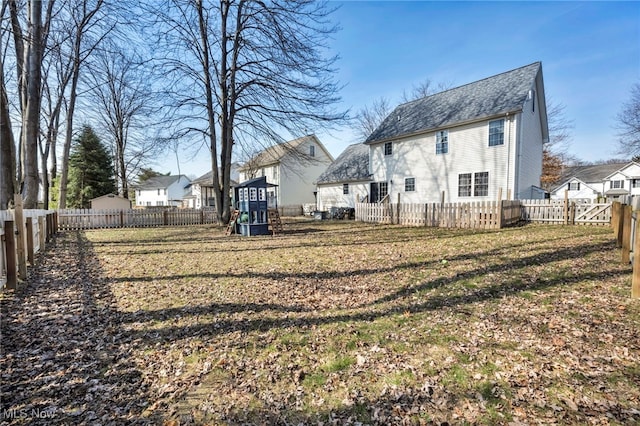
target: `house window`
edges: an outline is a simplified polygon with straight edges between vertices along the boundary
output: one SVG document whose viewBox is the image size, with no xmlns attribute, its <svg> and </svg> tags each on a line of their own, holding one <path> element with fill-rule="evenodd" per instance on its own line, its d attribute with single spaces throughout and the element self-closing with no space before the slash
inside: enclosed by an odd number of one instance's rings
<svg viewBox="0 0 640 426">
<path fill-rule="evenodd" d="M 250 188 L 249 189 L 249 197 L 250 195 L 249 201 L 256 201 L 257 199 L 257 188 L 252 187 Z"/>
<path fill-rule="evenodd" d="M 310 146 L 310 151 L 309 155 L 312 157 L 316 156 L 315 155 L 315 146 L 313 145 Z"/>
<path fill-rule="evenodd" d="M 436 154 L 443 154 L 448 153 L 448 132 L 449 131 L 445 130 L 444 131 L 440 131 L 436 133 Z"/>
<path fill-rule="evenodd" d="M 411 192 L 415 191 L 415 178 L 405 178 L 405 192 Z"/>
<path fill-rule="evenodd" d="M 349 185 L 350 184 L 346 183 L 344 184 L 343 185 L 343 194 L 345 195 L 349 194 Z"/>
<path fill-rule="evenodd" d="M 157 206 L 163 206 L 164 204 L 164 202 L 162 201 L 157 201 Z"/>
<path fill-rule="evenodd" d="M 157 191 L 157 195 L 160 195 L 160 190 L 158 187 Z"/>
<path fill-rule="evenodd" d="M 632 188 L 640 188 L 640 179 L 633 179 L 632 182 Z"/>
<path fill-rule="evenodd" d="M 277 166 L 273 166 L 273 176 L 274 182 L 277 182 L 278 178 L 278 170 Z"/>
<path fill-rule="evenodd" d="M 459 174 L 458 195 L 460 197 L 470 197 L 471 195 L 472 173 L 466 173 L 464 174 Z"/>
<path fill-rule="evenodd" d="M 570 182 L 568 188 L 568 190 L 572 191 L 576 191 L 580 190 L 580 183 L 578 182 Z"/>
<path fill-rule="evenodd" d="M 504 144 L 504 118 L 499 120 L 489 121 L 489 146 L 495 146 Z"/>
<path fill-rule="evenodd" d="M 379 185 L 379 199 L 381 200 L 385 198 L 388 194 L 388 183 L 386 182 L 380 182 Z"/>
<path fill-rule="evenodd" d="M 484 196 L 488 196 L 489 176 L 489 172 L 480 172 L 474 174 L 474 197 Z"/>
<path fill-rule="evenodd" d="M 613 189 L 620 189 L 624 188 L 624 180 L 614 180 L 610 182 L 610 188 Z"/>
<path fill-rule="evenodd" d="M 168 194 L 167 193 L 167 189 L 166 188 L 162 191 L 164 191 L 164 195 Z"/>
<path fill-rule="evenodd" d="M 385 156 L 389 156 L 392 155 L 393 151 L 392 146 L 392 142 L 386 142 L 384 145 L 384 154 Z"/>
<path fill-rule="evenodd" d="M 152 206 L 151 201 L 147 201 L 146 204 L 146 206 L 151 206 L 151 204 Z"/>
</svg>

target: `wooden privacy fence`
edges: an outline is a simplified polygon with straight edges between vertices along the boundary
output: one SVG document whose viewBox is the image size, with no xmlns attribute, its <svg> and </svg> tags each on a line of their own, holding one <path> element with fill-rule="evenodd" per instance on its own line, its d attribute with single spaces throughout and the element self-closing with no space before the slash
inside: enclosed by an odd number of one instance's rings
<svg viewBox="0 0 640 426">
<path fill-rule="evenodd" d="M 636 199 L 634 203 L 630 205 L 622 204 L 618 202 L 614 202 L 612 208 L 612 226 L 616 240 L 617 247 L 621 249 L 621 262 L 625 264 L 632 263 L 632 288 L 631 292 L 632 298 L 640 298 L 640 224 L 638 221 L 640 217 L 640 199 Z"/>
<path fill-rule="evenodd" d="M 27 263 L 31 266 L 35 265 L 37 253 L 43 251 L 46 244 L 56 232 L 56 212 L 44 210 L 22 210 L 21 199 L 16 205 L 16 210 L 0 211 L 0 288 L 15 289 L 19 279 L 27 280 Z"/>
<path fill-rule="evenodd" d="M 131 209 L 124 210 L 116 209 L 95 210 L 91 209 L 64 209 L 58 210 L 59 230 L 75 230 L 109 228 L 139 227 L 174 226 L 205 224 L 218 224 L 216 209 L 205 208 L 201 209 Z"/>
<path fill-rule="evenodd" d="M 459 203 L 433 203 L 419 204 L 385 203 L 356 203 L 355 214 L 355 220 L 366 222 L 394 224 L 413 226 L 442 227 L 449 228 L 470 228 L 497 229 L 514 224 L 520 221 L 521 214 L 519 201 L 502 200 L 498 201 Z"/>
</svg>

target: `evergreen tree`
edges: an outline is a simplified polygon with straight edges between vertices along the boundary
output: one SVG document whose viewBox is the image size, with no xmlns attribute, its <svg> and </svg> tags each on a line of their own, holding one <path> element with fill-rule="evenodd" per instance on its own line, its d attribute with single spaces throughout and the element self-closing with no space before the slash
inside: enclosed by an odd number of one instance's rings
<svg viewBox="0 0 640 426">
<path fill-rule="evenodd" d="M 103 144 L 90 126 L 84 126 L 81 133 L 74 142 L 69 160 L 69 178 L 67 206 L 71 208 L 89 208 L 91 199 L 117 191 L 116 190 L 112 158 Z"/>
</svg>

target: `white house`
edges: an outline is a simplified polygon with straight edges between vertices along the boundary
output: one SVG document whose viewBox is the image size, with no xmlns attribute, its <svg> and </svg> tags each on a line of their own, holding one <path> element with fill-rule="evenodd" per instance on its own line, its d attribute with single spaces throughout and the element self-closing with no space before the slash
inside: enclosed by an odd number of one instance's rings
<svg viewBox="0 0 640 426">
<path fill-rule="evenodd" d="M 361 143 L 348 146 L 317 180 L 317 209 L 321 211 L 327 211 L 333 207 L 342 207 L 355 208 L 355 203 L 360 202 L 367 198 L 371 179 L 369 168 L 369 146 Z"/>
<path fill-rule="evenodd" d="M 621 201 L 626 203 L 630 202 L 630 198 L 634 196 L 640 196 L 640 164 L 636 162 L 630 162 L 606 177 L 604 180 L 604 195 L 611 201 Z"/>
<path fill-rule="evenodd" d="M 604 164 L 566 167 L 563 171 L 560 180 L 560 184 L 550 190 L 550 199 L 564 199 L 566 189 L 568 199 L 593 202 L 602 197 L 605 197 L 605 191 L 608 189 L 606 179 L 628 163 L 611 163 L 609 164 Z"/>
<path fill-rule="evenodd" d="M 199 209 L 203 207 L 215 207 L 215 194 L 214 190 L 212 172 L 210 171 L 192 181 L 189 189 L 190 193 L 185 198 L 184 204 L 191 208 Z M 234 162 L 231 166 L 230 178 L 232 187 L 236 186 L 239 178 L 239 165 Z"/>
<path fill-rule="evenodd" d="M 276 198 L 278 208 L 299 207 L 305 204 L 315 204 L 316 180 L 334 160 L 332 156 L 315 135 L 309 135 L 300 138 L 272 146 L 260 152 L 240 168 L 239 179 L 240 183 L 255 178 L 265 176 L 268 184 L 273 185 L 268 188 L 268 199 Z"/>
<path fill-rule="evenodd" d="M 150 178 L 142 182 L 135 186 L 136 194 L 136 206 L 140 207 L 163 206 L 171 206 L 178 207 L 182 205 L 182 200 L 185 195 L 190 182 L 189 178 L 183 175 L 173 175 L 171 176 L 158 176 Z"/>
<path fill-rule="evenodd" d="M 539 187 L 542 170 L 542 144 L 548 141 L 548 128 L 544 87 L 541 62 L 537 62 L 501 74 L 399 105 L 364 142 L 369 148 L 369 165 L 372 178 L 369 187 L 369 200 L 373 202 L 387 198 L 395 202 L 399 193 L 403 203 L 440 202 L 443 193 L 446 202 L 483 201 L 496 200 L 501 190 L 503 198 L 519 199 L 542 198 L 544 193 Z"/>
</svg>

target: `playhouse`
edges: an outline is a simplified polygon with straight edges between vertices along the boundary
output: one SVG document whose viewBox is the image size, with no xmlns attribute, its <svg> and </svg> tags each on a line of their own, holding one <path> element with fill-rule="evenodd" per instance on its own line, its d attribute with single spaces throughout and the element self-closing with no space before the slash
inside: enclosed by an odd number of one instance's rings
<svg viewBox="0 0 640 426">
<path fill-rule="evenodd" d="M 277 212 L 277 207 L 275 198 L 269 199 L 267 193 L 267 188 L 275 185 L 267 183 L 266 177 L 258 177 L 239 184 L 234 191 L 236 211 L 234 215 L 235 223 L 235 233 L 245 236 L 260 235 L 267 235 L 271 233 L 269 228 L 270 222 L 270 216 L 274 210 Z"/>
</svg>

